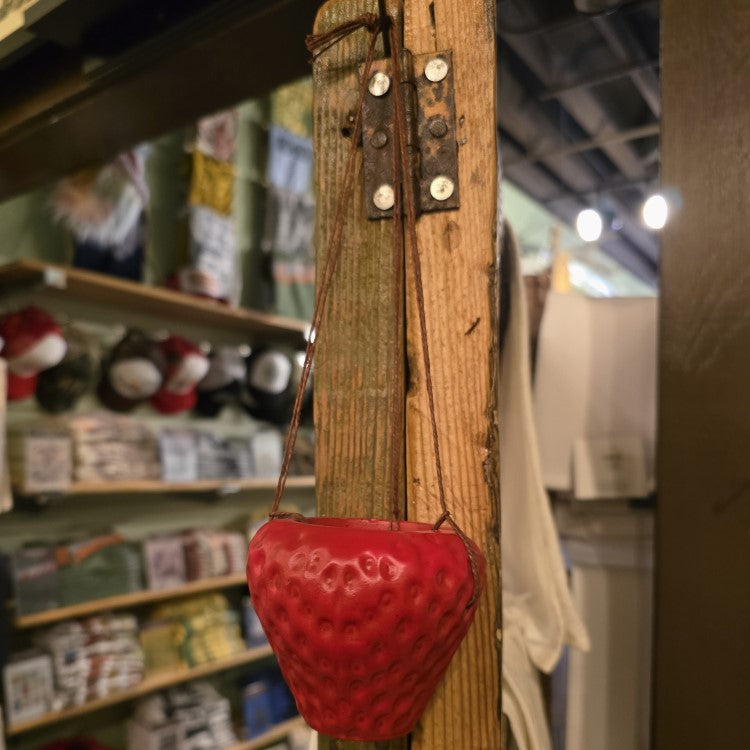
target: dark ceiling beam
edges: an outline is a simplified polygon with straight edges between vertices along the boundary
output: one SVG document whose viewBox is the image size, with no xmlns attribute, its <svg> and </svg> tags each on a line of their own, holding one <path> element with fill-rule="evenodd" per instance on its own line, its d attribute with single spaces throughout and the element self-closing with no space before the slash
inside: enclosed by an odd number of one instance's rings
<svg viewBox="0 0 750 750">
<path fill-rule="evenodd" d="M 499 126 L 510 134 L 524 151 L 520 161 L 513 165 L 513 157 L 507 153 L 503 154 L 505 173 L 517 182 L 522 172 L 539 164 L 556 176 L 563 188 L 576 192 L 594 190 L 603 178 L 577 153 L 559 156 L 554 159 L 532 162 L 523 160 L 525 155 L 536 151 L 564 149 L 569 146 L 556 124 L 552 122 L 539 103 L 528 97 L 524 88 L 515 78 L 506 65 L 501 62 L 498 71 L 499 101 Z M 640 223 L 630 206 L 615 196 L 610 196 L 610 202 L 624 223 L 622 232 L 637 253 L 642 254 L 654 263 L 658 255 L 658 245 Z M 549 193 L 531 192 L 532 197 L 542 202 Z M 648 176 L 642 171 L 632 179 L 644 179 Z M 552 193 L 560 194 L 559 186 Z"/>
<path fill-rule="evenodd" d="M 502 173 L 504 178 L 508 179 L 547 208 L 553 214 L 568 225 L 573 226 L 578 212 L 589 205 L 564 179 L 553 172 L 543 164 L 522 163 L 526 151 L 522 145 L 500 125 L 498 130 L 500 136 Z M 625 226 L 620 232 L 608 232 L 598 244 L 604 251 L 646 283 L 654 287 L 658 286 L 658 268 L 656 258 L 643 251 L 640 245 L 631 238 Z M 521 165 L 516 168 L 506 166 L 506 160 Z"/>
<path fill-rule="evenodd" d="M 632 60 L 634 51 L 638 60 L 645 62 L 646 53 L 637 37 L 623 24 L 615 25 L 605 16 L 594 18 L 592 22 L 611 49 L 621 62 L 626 63 Z M 633 71 L 630 77 L 633 83 L 656 118 L 660 118 L 661 106 L 660 85 L 659 80 L 652 67 L 648 65 L 645 68 Z"/>
<path fill-rule="evenodd" d="M 660 123 L 655 123 L 621 131 L 606 133 L 596 137 L 573 143 L 553 149 L 532 152 L 523 158 L 524 162 L 548 161 L 586 152 L 592 150 L 605 148 L 606 146 L 618 143 L 622 143 L 659 135 L 660 129 Z M 507 166 L 514 166 L 512 163 Z"/>
<path fill-rule="evenodd" d="M 528 37 L 524 36 L 504 35 L 501 28 L 501 35 L 507 44 L 523 62 L 547 90 L 554 88 L 560 80 L 559 72 L 550 64 L 551 58 L 563 61 L 568 60 L 573 52 L 569 49 L 562 50 L 555 47 L 553 38 Z M 591 138 L 600 131 L 602 123 L 612 122 L 612 113 L 606 110 L 599 98 L 589 89 L 580 89 L 559 95 L 557 100 Z M 624 176 L 631 179 L 639 177 L 643 172 L 638 153 L 627 143 L 615 143 L 608 146 L 603 150 Z M 615 126 L 626 126 L 632 123 L 615 123 Z M 585 16 L 587 23 L 591 23 L 590 17 Z M 529 14 L 528 6 L 523 6 Z"/>
<path fill-rule="evenodd" d="M 566 85 L 559 86 L 542 93 L 539 97 L 540 101 L 547 101 L 558 98 L 565 94 L 584 89 L 590 89 L 626 77 L 630 77 L 639 72 L 653 68 L 659 65 L 659 59 L 653 59 L 642 62 L 616 68 L 612 70 L 583 78 Z"/>
</svg>

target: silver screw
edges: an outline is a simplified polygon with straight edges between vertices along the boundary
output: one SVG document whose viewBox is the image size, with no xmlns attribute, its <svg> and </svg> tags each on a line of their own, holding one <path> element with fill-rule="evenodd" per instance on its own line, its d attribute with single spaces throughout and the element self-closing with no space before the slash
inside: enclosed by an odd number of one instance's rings
<svg viewBox="0 0 750 750">
<path fill-rule="evenodd" d="M 390 87 L 390 77 L 383 72 L 377 71 L 371 76 L 368 86 L 369 92 L 374 96 L 379 97 L 387 93 Z"/>
<path fill-rule="evenodd" d="M 383 184 L 378 187 L 373 196 L 373 203 L 379 210 L 386 211 L 392 209 L 394 204 L 394 191 L 392 186 L 388 184 Z"/>
<path fill-rule="evenodd" d="M 447 76 L 448 70 L 448 64 L 444 59 L 437 57 L 428 61 L 425 67 L 425 77 L 432 82 L 438 82 L 442 80 Z"/>
<path fill-rule="evenodd" d="M 444 201 L 448 199 L 453 195 L 455 187 L 453 180 L 446 176 L 442 175 L 436 177 L 431 181 L 430 188 L 430 193 L 433 198 L 438 201 Z"/>
</svg>

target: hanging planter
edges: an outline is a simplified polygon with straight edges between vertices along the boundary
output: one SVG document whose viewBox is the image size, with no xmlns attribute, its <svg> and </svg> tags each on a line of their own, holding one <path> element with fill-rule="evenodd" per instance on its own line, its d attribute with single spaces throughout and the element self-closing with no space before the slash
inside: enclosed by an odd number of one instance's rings
<svg viewBox="0 0 750 750">
<path fill-rule="evenodd" d="M 463 541 L 449 528 L 434 529 L 428 524 L 401 522 L 398 529 L 387 521 L 332 518 L 270 520 L 251 542 L 247 573 L 256 611 L 303 717 L 314 728 L 327 735 L 350 740 L 385 740 L 407 734 L 415 725 L 471 623 L 477 603 L 472 572 Z M 483 581 L 484 565 L 480 562 L 480 574 Z"/>
<path fill-rule="evenodd" d="M 447 507 L 434 403 L 417 237 L 415 199 L 410 186 L 403 93 L 398 86 L 394 95 L 394 134 L 398 156 L 394 171 L 394 271 L 403 272 L 403 222 L 409 233 L 434 449 L 437 493 L 443 513 L 434 525 L 399 520 L 398 471 L 390 477 L 393 498 L 392 519 L 308 518 L 279 511 L 323 313 L 340 251 L 344 201 L 353 194 L 354 157 L 361 130 L 361 110 L 373 58 L 376 36 L 387 27 L 395 80 L 400 80 L 401 47 L 392 19 L 366 14 L 324 35 L 307 39 L 311 50 L 326 48 L 358 28 L 370 31 L 370 42 L 360 81 L 358 105 L 336 219 L 318 289 L 310 336 L 269 522 L 250 541 L 247 574 L 253 605 L 306 723 L 323 734 L 347 740 L 382 741 L 402 736 L 414 729 L 452 657 L 471 625 L 484 584 L 485 564 L 481 552 L 454 521 Z M 393 434 L 401 434 L 400 409 L 393 408 Z M 399 466 L 401 444 L 394 438 L 392 464 Z"/>
</svg>

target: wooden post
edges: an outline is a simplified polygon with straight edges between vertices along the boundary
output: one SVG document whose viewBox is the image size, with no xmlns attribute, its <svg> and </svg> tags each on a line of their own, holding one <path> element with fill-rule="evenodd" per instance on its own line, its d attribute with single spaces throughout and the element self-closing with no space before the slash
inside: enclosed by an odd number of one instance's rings
<svg viewBox="0 0 750 750">
<path fill-rule="evenodd" d="M 404 45 L 415 54 L 451 49 L 453 53 L 461 209 L 422 215 L 418 222 L 417 233 L 424 278 L 426 314 L 438 424 L 449 506 L 458 522 L 482 548 L 487 561 L 487 586 L 471 630 L 452 662 L 412 741 L 412 750 L 494 750 L 500 746 L 500 653 L 496 633 L 500 627 L 499 458 L 496 408 L 499 324 L 496 231 L 497 209 L 495 4 L 476 0 L 407 0 L 405 4 Z M 435 484 L 435 466 L 412 274 L 407 273 L 407 349 L 410 377 L 407 398 L 407 470 L 408 518 L 432 522 L 441 515 Z"/>
<path fill-rule="evenodd" d="M 404 288 L 394 289 L 392 271 L 393 221 L 368 221 L 365 212 L 361 152 L 359 148 L 354 193 L 347 207 L 343 249 L 328 299 L 327 313 L 322 323 L 315 368 L 316 494 L 318 515 L 376 518 L 390 518 L 391 442 L 394 438 L 391 424 L 393 399 L 404 402 L 405 365 L 395 378 L 391 364 L 395 346 L 403 357 L 403 328 L 396 337 L 393 323 L 396 304 L 403 304 Z M 357 100 L 359 66 L 365 57 L 369 34 L 360 30 L 336 44 L 318 58 L 314 66 L 314 110 L 315 178 L 317 200 L 316 265 L 319 279 L 325 262 L 327 241 L 332 228 L 350 142 L 343 131 L 350 131 Z M 317 34 L 367 12 L 377 12 L 378 0 L 331 0 L 320 9 L 314 28 Z M 405 750 L 407 742 L 378 743 L 350 743 L 321 738 L 320 748 L 361 748 Z M 390 2 L 390 12 L 398 12 L 397 3 Z M 376 57 L 384 56 L 380 40 Z"/>
<path fill-rule="evenodd" d="M 421 216 L 417 226 L 423 272 L 435 394 L 449 502 L 457 520 L 483 549 L 488 565 L 487 586 L 474 624 L 410 742 L 414 750 L 497 750 L 500 746 L 500 662 L 497 635 L 500 621 L 499 494 L 496 400 L 498 309 L 496 242 L 495 39 L 494 4 L 478 0 L 405 0 L 404 41 L 414 54 L 450 48 L 453 52 L 459 147 L 460 210 Z M 360 153 L 353 205 L 348 209 L 343 255 L 335 278 L 322 330 L 315 376 L 316 465 L 319 514 L 367 517 L 388 517 L 392 398 L 406 408 L 407 518 L 434 521 L 439 517 L 431 439 L 412 277 L 407 275 L 407 290 L 393 288 L 391 265 L 393 221 L 368 221 L 365 215 Z M 357 68 L 365 56 L 366 32 L 357 32 L 322 55 L 314 65 L 318 270 L 322 269 L 350 140 L 341 133 L 356 102 Z M 319 33 L 364 12 L 378 12 L 378 0 L 330 0 L 320 9 L 314 30 Z M 406 331 L 395 336 L 393 322 L 395 305 L 407 300 Z M 393 347 L 403 347 L 405 337 L 408 355 L 402 351 L 403 369 L 394 378 L 391 362 Z M 322 748 L 360 748 L 369 746 L 322 739 Z M 377 748 L 405 748 L 406 741 L 378 744 Z M 390 12 L 399 12 L 398 0 L 387 0 Z M 407 355 L 410 377 L 407 396 L 405 377 Z"/>
<path fill-rule="evenodd" d="M 662 182 L 682 198 L 664 233 L 661 255 L 658 479 L 655 618 L 654 745 L 657 750 L 750 747 L 750 724 L 747 713 L 750 666 L 750 597 L 747 590 L 750 573 L 750 471 L 747 464 L 750 441 L 750 398 L 747 387 L 750 370 L 750 272 L 748 262 L 750 171 L 750 100 L 746 89 L 750 74 L 750 7 L 745 0 L 721 0 L 711 3 L 662 0 Z"/>
</svg>

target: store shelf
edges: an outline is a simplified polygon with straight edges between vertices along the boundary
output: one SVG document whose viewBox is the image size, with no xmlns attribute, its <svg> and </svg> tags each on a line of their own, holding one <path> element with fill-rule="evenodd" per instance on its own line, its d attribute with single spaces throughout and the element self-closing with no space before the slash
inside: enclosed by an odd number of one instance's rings
<svg viewBox="0 0 750 750">
<path fill-rule="evenodd" d="M 151 693 L 182 683 L 253 663 L 269 657 L 273 653 L 270 646 L 266 645 L 249 650 L 225 659 L 219 660 L 191 668 L 157 673 L 147 677 L 134 688 L 77 706 L 46 714 L 24 722 L 8 725 L 5 732 L 9 737 L 42 727 L 81 716 L 121 703 L 133 700 Z"/>
<path fill-rule="evenodd" d="M 231 746 L 228 750 L 258 750 L 273 742 L 284 739 L 290 732 L 299 727 L 305 726 L 304 720 L 300 717 L 295 717 L 276 725 L 264 733 L 254 738 Z"/>
<path fill-rule="evenodd" d="M 202 326 L 213 326 L 252 335 L 267 340 L 301 343 L 308 326 L 307 322 L 227 305 L 164 288 L 151 286 L 95 272 L 32 260 L 21 260 L 0 267 L 0 288 L 18 290 L 20 286 L 42 285 L 50 296 L 106 306 L 121 311 L 130 311 L 174 319 Z"/>
<path fill-rule="evenodd" d="M 222 494 L 230 494 L 244 490 L 275 490 L 278 478 L 268 478 L 227 479 L 215 480 L 199 480 L 188 482 L 169 482 L 158 480 L 117 481 L 107 482 L 74 482 L 63 490 L 41 494 L 58 495 L 79 495 L 159 493 L 169 492 L 184 493 L 218 492 Z M 311 475 L 292 476 L 287 479 L 287 488 L 315 488 L 315 478 Z"/>
<path fill-rule="evenodd" d="M 177 598 L 182 598 L 201 593 L 235 587 L 246 584 L 245 573 L 209 578 L 188 583 L 180 587 L 161 590 L 147 590 L 103 598 L 26 615 L 20 615 L 15 618 L 15 626 L 19 629 L 37 627 L 72 618 L 82 617 L 110 610 L 120 609 Z"/>
</svg>

